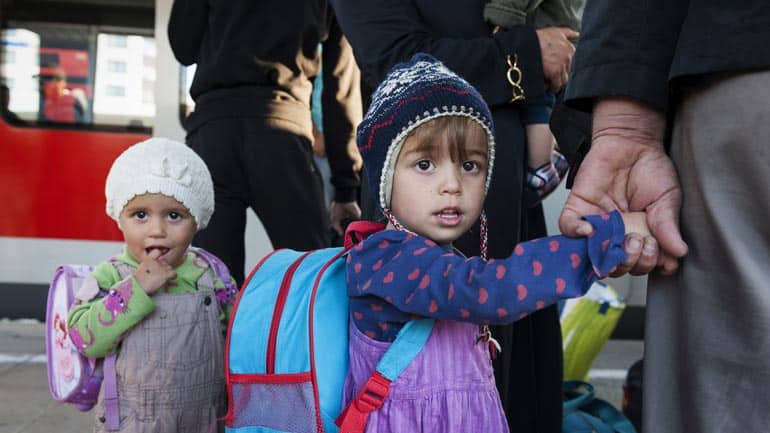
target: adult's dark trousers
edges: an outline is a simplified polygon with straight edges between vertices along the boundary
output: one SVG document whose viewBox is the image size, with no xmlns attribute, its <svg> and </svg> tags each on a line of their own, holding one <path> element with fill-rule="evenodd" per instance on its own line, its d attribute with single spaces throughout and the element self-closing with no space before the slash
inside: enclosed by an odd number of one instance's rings
<svg viewBox="0 0 770 433">
<path fill-rule="evenodd" d="M 199 154 L 206 163 L 212 175 L 215 192 L 215 211 L 207 228 L 197 233 L 193 243 L 215 254 L 224 261 L 239 285 L 244 281 L 246 210 L 251 207 L 261 221 L 274 248 L 289 248 L 299 250 L 310 250 L 329 246 L 330 220 L 324 200 L 322 179 L 314 163 L 309 139 L 289 131 L 290 126 L 285 120 L 254 117 L 229 117 L 209 120 L 186 136 L 188 145 Z"/>
</svg>

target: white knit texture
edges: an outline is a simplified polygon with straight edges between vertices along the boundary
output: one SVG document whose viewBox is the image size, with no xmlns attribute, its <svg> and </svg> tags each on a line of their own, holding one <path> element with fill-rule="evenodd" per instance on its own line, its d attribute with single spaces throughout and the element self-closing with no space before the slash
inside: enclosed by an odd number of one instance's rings
<svg viewBox="0 0 770 433">
<path fill-rule="evenodd" d="M 396 163 L 406 137 L 415 129 L 431 120 L 441 117 L 448 116 L 459 116 L 466 117 L 475 121 L 482 127 L 485 132 L 487 137 L 488 165 L 485 183 L 485 195 L 488 190 L 492 175 L 495 157 L 495 143 L 494 136 L 488 125 L 477 116 L 479 115 L 473 115 L 471 111 L 459 110 L 458 107 L 448 107 L 444 106 L 441 111 L 431 113 L 427 112 L 425 116 L 415 120 L 402 129 L 389 145 L 383 167 L 380 179 L 379 196 L 379 204 L 384 209 L 390 208 L 393 177 Z"/>
<path fill-rule="evenodd" d="M 202 159 L 185 144 L 163 138 L 155 137 L 133 145 L 121 154 L 114 162 L 107 177 L 105 185 L 106 205 L 106 213 L 118 223 L 120 214 L 127 203 L 136 196 L 149 193 L 159 193 L 174 198 L 186 207 L 195 219 L 198 230 L 206 227 L 214 210 L 214 190 L 210 173 Z"/>
</svg>

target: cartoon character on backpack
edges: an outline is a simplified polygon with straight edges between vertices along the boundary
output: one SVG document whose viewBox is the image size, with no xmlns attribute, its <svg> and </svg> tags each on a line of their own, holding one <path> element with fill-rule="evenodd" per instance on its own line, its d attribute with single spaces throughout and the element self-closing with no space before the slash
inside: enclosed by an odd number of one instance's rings
<svg viewBox="0 0 770 433">
<path fill-rule="evenodd" d="M 50 356 L 61 339 L 62 328 L 67 333 L 74 355 L 76 384 L 64 390 L 58 385 L 66 362 L 49 362 L 49 383 L 55 399 L 79 404 L 81 410 L 91 409 L 100 388 L 94 431 L 151 432 L 169 433 L 183 431 L 206 433 L 217 430 L 217 419 L 224 410 L 224 369 L 223 362 L 224 330 L 238 289 L 224 264 L 212 254 L 190 245 L 195 233 L 206 226 L 214 209 L 213 184 L 204 162 L 187 145 L 160 138 L 153 138 L 131 146 L 114 161 L 106 180 L 107 214 L 117 222 L 126 242 L 123 252 L 94 267 L 61 266 L 49 291 L 49 304 L 65 305 L 69 311 L 51 313 L 51 326 L 67 316 L 67 327 L 52 326 Z M 136 397 L 136 389 L 153 396 L 151 403 Z M 77 398 L 89 394 L 89 401 Z"/>
<path fill-rule="evenodd" d="M 75 377 L 73 357 L 71 352 L 75 352 L 73 349 L 71 344 L 67 337 L 66 319 L 63 319 L 58 312 L 54 314 L 53 327 L 55 349 L 64 355 L 57 357 L 57 368 L 65 382 L 71 382 Z"/>
</svg>

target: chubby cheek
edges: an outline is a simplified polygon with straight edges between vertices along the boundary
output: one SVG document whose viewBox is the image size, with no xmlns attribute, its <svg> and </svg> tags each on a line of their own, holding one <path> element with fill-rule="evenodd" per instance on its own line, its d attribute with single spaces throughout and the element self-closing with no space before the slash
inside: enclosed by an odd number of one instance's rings
<svg viewBox="0 0 770 433">
<path fill-rule="evenodd" d="M 139 263 L 144 259 L 145 253 L 144 247 L 133 242 L 127 241 L 127 246 L 129 251 L 135 260 L 136 259 Z"/>
</svg>

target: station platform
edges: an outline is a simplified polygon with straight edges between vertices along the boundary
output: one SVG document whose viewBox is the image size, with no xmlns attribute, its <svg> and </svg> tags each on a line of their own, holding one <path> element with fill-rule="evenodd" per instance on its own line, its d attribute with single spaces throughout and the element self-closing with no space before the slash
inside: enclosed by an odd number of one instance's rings
<svg viewBox="0 0 770 433">
<path fill-rule="evenodd" d="M 80 412 L 68 404 L 60 404 L 51 399 L 48 389 L 45 348 L 44 324 L 37 320 L 29 319 L 9 320 L 0 318 L 0 433 L 76 433 L 91 432 L 93 424 L 93 412 Z M 642 356 L 643 342 L 634 340 L 612 340 L 605 345 L 602 352 L 595 362 L 590 374 L 590 380 L 594 384 L 598 396 L 607 400 L 619 407 L 622 399 L 622 384 L 625 378 L 625 372 L 631 364 Z"/>
</svg>

